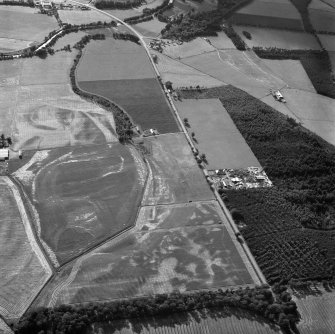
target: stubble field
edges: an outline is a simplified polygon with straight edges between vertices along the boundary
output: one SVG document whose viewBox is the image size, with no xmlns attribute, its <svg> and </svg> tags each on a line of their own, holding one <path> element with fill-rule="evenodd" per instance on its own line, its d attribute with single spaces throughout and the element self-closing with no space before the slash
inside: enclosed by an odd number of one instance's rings
<svg viewBox="0 0 335 334">
<path fill-rule="evenodd" d="M 28 217 L 16 186 L 6 177 L 0 177 L 0 209 L 1 213 L 0 224 L 0 244 L 1 262 L 0 275 L 1 279 L 0 284 L 0 309 L 1 315 L 8 319 L 19 318 L 30 304 L 35 296 L 52 273 L 43 254 L 36 243 L 29 221 Z"/>
<path fill-rule="evenodd" d="M 60 10 L 58 11 L 60 19 L 64 23 L 66 23 L 76 25 L 87 24 L 100 21 L 103 22 L 109 22 L 113 19 L 101 13 L 94 10 L 85 11 L 79 10 Z"/>
<path fill-rule="evenodd" d="M 225 168 L 230 168 L 235 169 L 246 168 L 252 166 L 258 167 L 260 164 L 236 127 L 226 110 L 222 105 L 219 99 L 207 99 L 187 100 L 185 99 L 181 102 L 177 101 L 176 106 L 182 118 L 187 118 L 190 125 L 187 129 L 190 134 L 194 132 L 195 136 L 194 145 L 198 148 L 200 153 L 205 153 L 208 163 L 206 168 L 210 170 Z"/>
<path fill-rule="evenodd" d="M 136 151 L 120 144 L 116 143 L 108 145 L 57 149 L 36 152 L 28 162 L 12 174 L 21 183 L 27 192 L 36 210 L 36 228 L 40 231 L 40 236 L 57 256 L 58 261 L 62 263 L 81 253 L 90 247 L 134 224 L 145 180 L 145 168 L 138 157 Z"/>
</svg>

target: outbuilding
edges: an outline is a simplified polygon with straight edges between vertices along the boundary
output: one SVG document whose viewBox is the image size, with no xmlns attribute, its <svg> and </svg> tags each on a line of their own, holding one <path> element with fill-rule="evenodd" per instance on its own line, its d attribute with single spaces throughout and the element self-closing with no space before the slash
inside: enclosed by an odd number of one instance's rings
<svg viewBox="0 0 335 334">
<path fill-rule="evenodd" d="M 9 158 L 9 150 L 7 149 L 0 149 L 0 161 L 8 160 Z"/>
</svg>

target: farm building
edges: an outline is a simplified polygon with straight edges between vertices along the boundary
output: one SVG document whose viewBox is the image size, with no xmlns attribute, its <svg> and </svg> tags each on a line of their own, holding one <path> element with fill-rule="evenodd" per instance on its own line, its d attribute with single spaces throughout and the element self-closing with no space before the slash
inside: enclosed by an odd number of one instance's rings
<svg viewBox="0 0 335 334">
<path fill-rule="evenodd" d="M 7 149 L 0 149 L 0 161 L 8 160 L 9 158 L 9 150 Z"/>
</svg>

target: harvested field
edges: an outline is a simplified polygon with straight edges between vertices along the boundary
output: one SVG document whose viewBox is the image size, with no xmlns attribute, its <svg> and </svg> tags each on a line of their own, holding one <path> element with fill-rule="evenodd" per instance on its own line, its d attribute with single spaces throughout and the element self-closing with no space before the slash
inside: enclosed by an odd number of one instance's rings
<svg viewBox="0 0 335 334">
<path fill-rule="evenodd" d="M 35 240 L 26 211 L 19 192 L 13 183 L 6 177 L 0 177 L 0 209 L 1 213 L 0 224 L 0 244 L 1 262 L 0 275 L 1 279 L 0 288 L 0 314 L 7 319 L 19 318 L 25 311 L 51 274 L 51 270 L 45 257 Z"/>
<path fill-rule="evenodd" d="M 55 18 L 56 17 L 39 14 L 36 8 L 13 6 L 1 6 L 0 11 L 0 49 L 4 48 L 7 49 L 16 50 L 24 48 L 36 42 L 42 42 L 49 32 L 59 28 L 58 24 Z M 13 40 L 19 41 L 17 43 Z"/>
<path fill-rule="evenodd" d="M 272 325 L 265 323 L 263 319 L 258 319 L 246 312 L 234 310 L 212 310 L 208 313 L 203 311 L 190 314 L 177 313 L 163 317 L 156 317 L 152 319 L 147 319 L 119 321 L 112 322 L 111 324 L 95 324 L 95 328 L 102 328 L 104 334 L 168 334 L 184 334 L 189 333 L 208 334 L 212 333 L 233 334 L 269 334 L 282 333 L 279 329 Z"/>
<path fill-rule="evenodd" d="M 157 19 L 155 17 L 155 19 L 148 21 L 139 23 L 133 26 L 138 32 L 144 36 L 149 37 L 155 37 L 159 36 L 162 29 L 165 28 L 166 24 L 166 23 L 161 22 Z"/>
<path fill-rule="evenodd" d="M 268 66 L 275 75 L 281 78 L 288 86 L 288 87 L 297 89 L 306 90 L 311 92 L 316 93 L 315 89 L 303 67 L 299 60 L 274 60 L 262 59 L 263 63 Z"/>
<path fill-rule="evenodd" d="M 213 10 L 217 9 L 217 0 L 205 0 L 200 2 L 196 1 L 186 0 L 175 0 L 174 2 L 174 6 L 170 9 L 166 10 L 163 15 L 169 16 L 173 16 L 181 14 L 186 14 L 192 11 L 193 10 L 196 12 L 204 12 Z"/>
<path fill-rule="evenodd" d="M 335 52 L 335 37 L 334 35 L 318 34 L 318 36 L 320 40 L 322 45 L 326 50 L 331 52 Z M 334 18 L 335 16 L 335 9 L 334 11 Z"/>
<path fill-rule="evenodd" d="M 300 14 L 292 3 L 288 0 L 279 0 L 275 1 L 261 0 L 256 0 L 240 9 L 235 13 L 234 13 L 230 19 L 230 21 L 236 24 L 254 25 L 257 26 L 270 27 L 282 29 L 284 27 L 294 29 L 303 30 L 303 26 L 301 20 Z"/>
<path fill-rule="evenodd" d="M 321 10 L 326 11 L 335 12 L 335 4 L 334 0 L 312 0 L 308 7 L 309 10 Z"/>
<path fill-rule="evenodd" d="M 150 51 L 157 56 L 157 66 L 163 81 L 164 82 L 171 81 L 174 88 L 187 87 L 195 87 L 198 85 L 206 87 L 214 87 L 223 85 L 224 83 L 208 75 L 164 55 L 154 51 Z"/>
<path fill-rule="evenodd" d="M 64 24 L 65 23 L 76 25 L 86 24 L 99 21 L 104 22 L 111 22 L 112 20 L 111 18 L 95 10 L 84 11 L 80 10 L 59 10 L 58 12 L 61 20 Z"/>
<path fill-rule="evenodd" d="M 235 30 L 250 48 L 255 47 L 266 47 L 264 48 L 274 47 L 291 50 L 298 49 L 308 49 L 319 50 L 321 49 L 314 35 L 308 33 L 296 31 L 279 30 L 246 26 L 234 26 Z M 242 32 L 247 30 L 251 35 L 251 40 L 247 39 Z"/>
<path fill-rule="evenodd" d="M 235 50 L 220 50 L 222 51 L 209 53 L 183 59 L 182 62 L 225 83 L 233 85 L 241 89 L 258 98 L 263 97 L 268 94 L 270 86 L 280 88 L 286 85 L 281 79 L 274 75 L 268 67 L 252 52 L 242 52 Z"/>
<path fill-rule="evenodd" d="M 198 148 L 200 153 L 206 154 L 208 163 L 206 168 L 212 170 L 226 168 L 237 169 L 246 168 L 252 166 L 258 167 L 260 164 L 245 141 L 227 112 L 221 103 L 219 99 L 199 99 L 195 100 L 186 100 L 176 102 L 176 106 L 181 117 L 188 119 L 190 126 L 187 130 L 190 134 L 194 131 L 195 135 L 194 145 Z"/>
<path fill-rule="evenodd" d="M 213 199 L 214 196 L 194 158 L 190 148 L 183 133 L 178 134 L 172 134 L 156 137 L 146 138 L 142 148 L 145 153 L 150 167 L 149 176 L 147 187 L 143 197 L 142 205 L 153 205 L 162 204 L 183 203 L 193 201 Z"/>
<path fill-rule="evenodd" d="M 58 149 L 45 151 L 39 151 L 23 166 L 14 172 L 14 176 L 25 188 L 37 212 L 36 225 L 41 237 L 53 251 L 61 264 L 107 238 L 134 224 L 135 218 L 142 194 L 145 178 L 145 168 L 135 150 L 116 143 L 107 145 Z"/>
<path fill-rule="evenodd" d="M 79 87 L 85 91 L 102 96 L 113 101 L 123 108 L 131 117 L 135 124 L 139 125 L 143 130 L 151 128 L 156 128 L 161 133 L 165 133 L 178 132 L 179 130 L 177 123 L 164 96 L 160 86 L 157 80 L 153 78 L 151 79 L 109 80 L 89 81 L 82 81 L 78 82 Z"/>
<path fill-rule="evenodd" d="M 224 32 L 220 31 L 216 34 L 218 34 L 218 36 L 211 36 L 208 38 L 213 46 L 218 49 L 237 49 L 231 40 Z"/>
<path fill-rule="evenodd" d="M 76 72 L 78 82 L 86 81 L 109 80 L 138 79 L 155 78 L 155 73 L 146 53 L 142 46 L 129 41 L 117 40 L 108 37 L 105 41 L 91 41 L 86 47 L 82 58 Z"/>
<path fill-rule="evenodd" d="M 150 220 L 150 230 L 145 231 L 142 224 L 133 231 L 111 241 L 97 249 L 90 254 L 80 258 L 75 264 L 67 267 L 52 282 L 40 297 L 36 304 L 43 305 L 58 305 L 62 303 L 75 303 L 133 297 L 159 293 L 168 293 L 174 290 L 184 291 L 198 289 L 251 284 L 255 282 L 248 270 L 245 263 L 240 254 L 241 246 L 237 241 L 231 239 L 232 231 L 225 227 L 225 221 L 217 202 L 199 204 L 187 204 L 185 214 L 181 205 L 174 208 L 170 206 L 153 209 L 142 209 L 139 220 L 144 219 L 147 223 L 147 215 Z M 166 229 L 164 225 L 175 226 L 175 219 L 179 219 L 179 227 Z M 196 226 L 184 226 L 191 219 L 196 222 Z M 162 219 L 162 214 L 167 217 Z"/>
<path fill-rule="evenodd" d="M 310 19 L 314 29 L 319 32 L 321 31 L 324 32 L 335 32 L 335 28 L 334 11 L 323 11 L 311 9 L 310 8 L 309 13 Z"/>
<path fill-rule="evenodd" d="M 177 43 L 173 43 L 169 45 L 166 45 L 163 49 L 163 54 L 164 54 L 172 58 L 179 59 L 186 58 L 192 56 L 199 55 L 210 52 L 215 51 L 214 47 L 212 46 L 202 38 L 199 37 L 189 42 L 184 42 L 183 44 L 179 45 Z"/>
<path fill-rule="evenodd" d="M 333 316 L 335 310 L 335 306 L 334 291 L 330 292 L 325 291 L 323 288 L 319 288 L 315 291 L 312 291 L 312 294 L 308 295 L 300 294 L 296 294 L 294 300 L 297 304 L 299 312 L 303 318 L 298 325 L 299 332 L 302 334 L 312 334 L 316 333 L 329 334 L 333 334 L 335 327 L 335 320 Z"/>
<path fill-rule="evenodd" d="M 104 11 L 112 15 L 123 20 L 130 17 L 140 15 L 143 13 L 141 12 L 140 7 L 138 8 L 127 9 L 123 10 L 122 9 L 104 10 Z"/>
</svg>

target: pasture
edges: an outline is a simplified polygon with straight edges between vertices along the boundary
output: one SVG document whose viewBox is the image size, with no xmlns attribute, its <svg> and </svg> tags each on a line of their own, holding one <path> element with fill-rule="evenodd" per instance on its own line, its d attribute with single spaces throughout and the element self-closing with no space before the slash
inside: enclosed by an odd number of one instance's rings
<svg viewBox="0 0 335 334">
<path fill-rule="evenodd" d="M 194 132 L 194 143 L 200 152 L 206 155 L 208 163 L 206 166 L 207 169 L 212 170 L 225 168 L 234 169 L 240 169 L 252 166 L 258 167 L 260 164 L 245 141 L 227 112 L 221 103 L 219 99 L 207 99 L 187 100 L 185 99 L 181 102 L 177 101 L 176 106 L 182 119 L 187 118 L 190 125 L 187 129 L 190 134 Z"/>
<path fill-rule="evenodd" d="M 209 88 L 223 85 L 224 83 L 208 75 L 197 70 L 178 61 L 168 57 L 155 51 L 150 51 L 157 56 L 157 67 L 160 74 L 162 78 L 163 82 L 171 81 L 174 88 L 187 87 L 195 87 L 198 85 L 203 86 Z"/>
<path fill-rule="evenodd" d="M 157 18 L 153 18 L 155 19 L 148 21 L 139 23 L 133 26 L 138 32 L 144 36 L 149 37 L 155 37 L 159 36 L 162 29 L 165 28 L 166 24 L 167 23 L 160 22 Z"/>
<path fill-rule="evenodd" d="M 61 263 L 78 255 L 90 247 L 134 224 L 135 218 L 142 194 L 146 174 L 144 166 L 134 149 L 117 143 L 107 145 L 57 149 L 38 152 L 24 165 L 12 174 L 25 188 L 38 213 L 38 223 L 41 233 L 41 237 L 54 252 Z"/>
<path fill-rule="evenodd" d="M 175 203 L 185 203 L 194 201 L 214 199 L 214 196 L 200 168 L 199 168 L 183 133 L 171 134 L 156 137 L 146 138 L 141 148 L 145 153 L 150 168 L 148 181 L 146 190 L 143 197 L 142 205 L 170 204 Z"/>
<path fill-rule="evenodd" d="M 159 293 L 168 293 L 174 290 L 185 291 L 197 290 L 203 288 L 229 287 L 239 285 L 251 284 L 255 282 L 248 270 L 244 261 L 244 254 L 240 255 L 241 247 L 238 242 L 232 239 L 233 233 L 227 225 L 219 223 L 217 216 L 224 222 L 221 211 L 217 205 L 213 203 L 209 212 L 209 204 L 197 205 L 193 213 L 191 212 L 193 203 L 188 205 L 184 216 L 182 208 L 173 209 L 169 207 L 168 212 L 172 210 L 172 215 L 167 215 L 161 227 L 159 223 L 162 219 L 149 211 L 149 216 L 153 219 L 158 221 L 157 227 L 146 231 L 137 229 L 108 242 L 91 253 L 78 259 L 75 264 L 69 265 L 53 280 L 48 289 L 41 295 L 36 304 L 53 306 L 65 303 L 76 303 L 107 300 L 140 296 Z M 188 226 L 183 225 L 192 217 L 194 221 L 199 220 L 196 225 Z M 178 218 L 181 226 L 174 228 L 165 228 L 165 226 L 175 226 L 174 218 Z M 164 212 L 164 208 L 159 208 L 159 214 Z M 212 217 L 213 210 L 217 212 Z M 209 219 L 213 224 L 208 224 Z"/>
<path fill-rule="evenodd" d="M 172 43 L 163 47 L 163 54 L 175 59 L 181 59 L 206 53 L 210 52 L 215 51 L 214 47 L 212 46 L 202 38 L 199 37 L 189 42 L 183 42 L 180 46 L 176 43 Z"/>
<path fill-rule="evenodd" d="M 299 60 L 273 60 L 263 59 L 262 61 L 274 74 L 282 79 L 288 86 L 288 87 L 303 90 L 305 90 L 316 93 L 315 89 L 308 76 L 304 68 Z"/>
<path fill-rule="evenodd" d="M 48 263 L 35 240 L 26 211 L 19 192 L 14 184 L 6 177 L 0 177 L 0 209 L 1 213 L 0 224 L 0 243 L 1 263 L 0 274 L 1 278 L 0 287 L 0 313 L 6 320 L 10 319 L 19 318 L 25 311 L 51 274 Z"/>
<path fill-rule="evenodd" d="M 327 51 L 331 52 L 335 52 L 335 36 L 333 35 L 321 34 L 316 35 L 318 36 L 320 40 L 322 45 Z M 335 12 L 334 10 L 334 14 L 335 16 Z"/>
<path fill-rule="evenodd" d="M 311 10 L 311 9 L 316 10 L 322 10 L 326 11 L 335 12 L 335 2 L 332 0 L 322 0 L 324 1 L 316 0 L 312 0 L 308 6 L 308 9 Z"/>
<path fill-rule="evenodd" d="M 142 46 L 129 41 L 117 40 L 108 37 L 105 41 L 91 41 L 86 47 L 82 58 L 76 72 L 78 82 L 89 81 L 107 80 L 140 79 L 155 78 L 155 73 L 146 53 Z"/>
<path fill-rule="evenodd" d="M 99 12 L 94 10 L 84 11 L 77 9 L 79 10 L 60 10 L 58 11 L 59 15 L 60 18 L 63 23 L 66 23 L 76 25 L 87 24 L 100 21 L 103 22 L 111 22 L 112 20 L 111 18 Z"/>
<path fill-rule="evenodd" d="M 219 35 L 217 36 L 212 36 L 208 37 L 208 38 L 213 46 L 217 49 L 236 49 L 235 45 L 233 43 L 229 37 L 224 32 L 220 31 L 216 33 Z"/>
<path fill-rule="evenodd" d="M 37 42 L 42 42 L 49 32 L 59 28 L 58 24 L 55 18 L 56 17 L 39 14 L 36 8 L 13 6 L 0 6 L 0 51 L 3 49 L 14 51 L 20 49 L 25 48 Z"/>
<path fill-rule="evenodd" d="M 310 9 L 309 12 L 310 19 L 313 27 L 317 32 L 330 32 L 335 33 L 335 28 L 334 11 L 325 11 Z"/>
<path fill-rule="evenodd" d="M 140 126 L 143 130 L 152 128 L 156 128 L 161 133 L 165 133 L 178 132 L 179 130 L 177 123 L 164 95 L 157 79 L 147 79 L 112 80 L 86 81 L 78 81 L 79 87 L 85 91 L 102 96 L 116 103 L 125 110 L 132 119 L 135 124 Z"/>
<path fill-rule="evenodd" d="M 246 26 L 234 26 L 235 30 L 244 41 L 250 48 L 255 47 L 262 47 L 266 48 L 273 47 L 292 50 L 297 49 L 309 50 L 308 49 L 318 50 L 322 49 L 313 35 L 308 33 L 296 31 L 288 31 L 286 30 L 262 28 Z M 243 34 L 242 31 L 248 31 L 251 35 L 251 40 L 247 39 Z"/>
<path fill-rule="evenodd" d="M 263 97 L 269 93 L 269 87 L 282 87 L 286 85 L 280 78 L 276 77 L 262 61 L 251 52 L 242 52 L 235 50 L 222 50 L 218 53 L 214 52 L 187 58 L 182 60 L 183 63 L 226 83 L 233 85 L 241 89 L 258 98 Z"/>
</svg>

